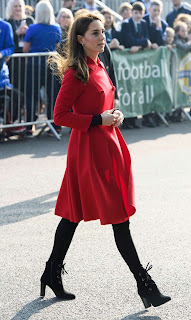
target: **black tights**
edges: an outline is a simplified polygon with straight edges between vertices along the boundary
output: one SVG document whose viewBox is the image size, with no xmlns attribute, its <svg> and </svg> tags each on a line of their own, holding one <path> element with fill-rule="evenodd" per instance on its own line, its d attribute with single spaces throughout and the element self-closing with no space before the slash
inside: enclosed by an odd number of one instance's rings
<svg viewBox="0 0 191 320">
<path fill-rule="evenodd" d="M 130 270 L 134 275 L 136 279 L 142 267 L 137 254 L 133 241 L 131 237 L 129 226 L 129 220 L 125 222 L 118 224 L 112 224 L 114 235 L 115 241 L 118 249 L 122 257 L 129 267 Z M 63 261 L 67 252 L 78 224 L 62 218 L 57 228 L 55 235 L 54 244 L 52 252 L 49 260 L 56 260 Z"/>
</svg>

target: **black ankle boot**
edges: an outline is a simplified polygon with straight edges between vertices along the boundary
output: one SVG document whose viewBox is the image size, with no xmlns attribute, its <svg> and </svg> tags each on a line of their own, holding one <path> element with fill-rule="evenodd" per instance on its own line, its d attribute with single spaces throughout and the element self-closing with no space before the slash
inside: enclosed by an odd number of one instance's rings
<svg viewBox="0 0 191 320">
<path fill-rule="evenodd" d="M 65 300 L 70 300 L 75 299 L 75 295 L 67 292 L 64 290 L 62 282 L 61 273 L 68 272 L 64 269 L 64 265 L 62 265 L 62 263 L 54 261 L 49 261 L 46 263 L 46 267 L 44 272 L 41 278 L 41 287 L 40 296 L 44 297 L 45 295 L 45 291 L 46 285 L 50 287 L 53 291 L 55 293 L 56 297 Z"/>
<path fill-rule="evenodd" d="M 146 269 L 142 268 L 139 273 L 137 279 L 136 277 L 137 283 L 138 293 L 144 304 L 145 308 L 149 308 L 152 304 L 155 307 L 163 304 L 167 302 L 172 299 L 168 296 L 165 296 L 161 294 L 155 283 L 152 279 L 148 272 L 152 267 L 148 263 Z"/>
</svg>

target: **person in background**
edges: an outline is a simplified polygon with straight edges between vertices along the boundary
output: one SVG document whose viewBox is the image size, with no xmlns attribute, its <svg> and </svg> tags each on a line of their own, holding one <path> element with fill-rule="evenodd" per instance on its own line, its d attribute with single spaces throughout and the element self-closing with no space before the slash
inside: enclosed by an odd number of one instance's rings
<svg viewBox="0 0 191 320">
<path fill-rule="evenodd" d="M 166 30 L 165 38 L 165 42 L 164 45 L 170 50 L 175 47 L 177 46 L 174 43 L 175 32 L 173 28 L 167 27 Z M 164 115 L 167 121 L 173 121 L 175 118 L 173 114 L 173 112 L 167 112 L 169 113 L 165 113 Z M 176 73 L 176 70 L 174 70 L 173 65 L 171 62 L 173 58 L 173 56 L 171 56 L 170 67 L 172 78 L 175 71 Z"/>
<path fill-rule="evenodd" d="M 181 0 L 172 0 L 173 8 L 173 10 L 167 14 L 166 20 L 168 24 L 171 28 L 173 28 L 173 24 L 175 19 L 176 19 L 179 14 L 183 13 L 191 15 L 191 5 L 189 5 Z"/>
<path fill-rule="evenodd" d="M 136 2 L 140 2 L 144 4 L 145 10 L 145 14 L 149 13 L 148 12 L 149 5 L 150 1 L 148 0 L 134 0 L 130 1 L 131 6 L 132 5 Z"/>
<path fill-rule="evenodd" d="M 186 52 L 190 52 L 191 50 L 191 40 L 189 40 L 188 33 L 188 27 L 186 23 L 181 21 L 178 21 L 176 24 L 175 29 L 174 27 L 175 32 L 174 45 L 175 43 L 176 47 Z"/>
<path fill-rule="evenodd" d="M 24 37 L 28 28 L 28 26 L 34 23 L 34 21 L 33 17 L 27 16 L 25 13 L 25 4 L 24 0 L 10 0 L 7 2 L 6 11 L 6 20 L 11 24 L 14 36 L 15 50 L 16 53 L 22 53 L 23 49 Z M 13 61 L 11 58 L 8 62 L 8 65 L 10 73 L 10 76 L 11 82 L 15 88 L 19 89 L 19 92 L 20 90 L 23 95 L 24 93 L 24 81 L 21 81 L 21 79 L 20 74 L 24 75 L 25 73 L 25 61 L 23 57 L 20 61 L 20 69 L 19 66 L 18 59 L 14 57 Z"/>
<path fill-rule="evenodd" d="M 13 38 L 13 33 L 11 25 L 8 22 L 4 21 L 0 18 L 0 88 L 5 88 L 5 86 L 9 86 L 12 87 L 10 83 L 8 66 L 7 66 L 6 62 L 6 58 L 12 54 L 14 53 L 15 47 L 14 41 Z"/>
<path fill-rule="evenodd" d="M 22 53 L 23 49 L 24 37 L 28 28 L 28 26 L 34 23 L 34 19 L 30 16 L 26 16 L 25 11 L 25 4 L 24 0 L 9 0 L 7 4 L 6 11 L 6 19 L 11 25 L 13 30 L 15 46 L 15 52 L 18 53 Z"/>
<path fill-rule="evenodd" d="M 142 19 L 144 15 L 145 11 L 144 3 L 140 2 L 136 2 L 133 4 L 132 11 L 132 16 L 127 23 L 122 23 L 121 36 L 121 42 L 124 47 L 130 49 L 130 53 L 135 53 L 144 48 L 151 48 L 152 45 L 149 39 L 148 28 L 147 23 L 146 21 Z M 139 124 L 138 126 L 136 122 L 136 117 L 131 117 L 133 118 L 125 118 L 124 121 L 122 128 L 127 129 L 135 128 L 139 128 Z"/>
<path fill-rule="evenodd" d="M 34 8 L 33 7 L 29 5 L 25 5 L 25 12 L 26 16 L 33 16 L 34 12 Z"/>
<path fill-rule="evenodd" d="M 75 0 L 63 0 L 63 2 L 62 7 L 65 8 L 66 8 L 72 11 L 72 13 L 73 13 L 76 2 Z"/>
<path fill-rule="evenodd" d="M 148 12 L 150 7 L 150 2 L 152 1 L 148 0 L 145 0 L 144 3 L 146 10 L 146 12 Z"/>
<path fill-rule="evenodd" d="M 149 38 L 148 25 L 146 21 L 142 19 L 144 15 L 145 9 L 144 4 L 140 2 L 135 2 L 133 5 L 132 14 L 132 18 L 130 18 L 128 23 L 126 23 L 122 24 L 122 28 L 121 33 L 122 43 L 126 48 L 130 48 L 130 53 L 134 53 L 133 54 L 137 53 L 140 49 L 149 48 L 156 50 L 158 46 L 154 43 L 152 44 Z M 155 127 L 156 123 L 151 113 L 150 113 L 143 116 L 142 123 L 143 126 L 151 127 Z M 130 126 L 137 127 L 135 120 L 137 118 L 132 118 L 128 119 L 127 128 L 130 124 Z"/>
<path fill-rule="evenodd" d="M 178 21 L 181 21 L 186 23 L 187 24 L 189 37 L 190 37 L 191 31 L 191 15 L 187 14 L 179 14 L 176 19 L 175 19 L 173 24 L 173 28 L 175 28 Z"/>
<path fill-rule="evenodd" d="M 6 61 L 5 58 L 9 56 L 14 53 L 15 49 L 15 46 L 13 38 L 13 33 L 11 25 L 7 22 L 3 20 L 0 17 L 0 70 Z"/>
<path fill-rule="evenodd" d="M 55 51 L 57 45 L 61 40 L 61 30 L 59 25 L 55 24 L 55 19 L 54 15 L 53 8 L 49 1 L 42 0 L 36 5 L 35 10 L 35 24 L 29 26 L 24 39 L 24 43 L 23 52 L 28 53 Z M 35 117 L 36 107 L 38 100 L 38 88 L 45 85 L 47 81 L 46 93 L 48 98 L 47 105 L 47 115 L 48 119 L 52 119 L 53 117 L 51 110 L 51 101 L 53 105 L 54 105 L 58 91 L 56 80 L 53 76 L 48 68 L 47 68 L 45 60 L 43 56 L 41 59 L 37 58 L 34 59 L 30 58 L 28 59 L 27 78 L 27 122 L 34 121 Z M 26 133 L 27 137 L 33 137 L 32 126 L 27 126 L 27 131 Z M 54 126 L 58 134 L 61 130 L 60 126 Z M 52 135 L 51 130 L 47 134 Z M 32 65 L 34 60 L 34 66 Z M 39 72 L 40 74 L 40 80 L 39 77 Z M 32 77 L 34 74 L 34 78 Z"/>
<path fill-rule="evenodd" d="M 191 52 L 191 40 L 189 37 L 188 30 L 188 26 L 185 22 L 179 21 L 176 24 L 175 29 L 174 27 L 175 32 L 174 45 L 178 48 L 186 53 Z M 179 108 L 174 111 L 173 111 L 171 119 L 174 122 L 181 122 L 182 120 L 182 112 Z"/>
<path fill-rule="evenodd" d="M 167 27 L 166 30 L 165 41 L 164 45 L 168 47 L 170 49 L 174 48 L 173 47 L 175 33 L 174 29 L 173 29 L 169 27 Z"/>
<path fill-rule="evenodd" d="M 124 23 L 128 22 L 132 15 L 132 6 L 131 4 L 127 2 L 123 2 L 120 6 L 119 9 L 119 13 L 122 17 L 123 19 L 122 21 L 118 21 L 116 24 L 116 29 L 119 33 L 120 32 L 122 27 L 122 23 Z"/>
<path fill-rule="evenodd" d="M 74 18 L 72 13 L 70 9 L 65 8 L 61 8 L 57 16 L 56 20 L 59 24 L 61 28 L 62 34 L 62 41 L 66 39 L 67 39 L 68 35 L 68 31 L 70 27 L 73 22 Z"/>
<path fill-rule="evenodd" d="M 144 15 L 143 19 L 147 22 L 148 26 L 148 28 L 149 38 L 152 44 L 152 45 L 153 50 L 155 45 L 155 49 L 157 49 L 159 45 L 160 46 L 164 45 L 165 39 L 165 31 L 168 25 L 161 17 L 161 15 L 163 8 L 163 4 L 161 0 L 151 0 L 150 4 L 149 13 L 150 14 Z"/>
<path fill-rule="evenodd" d="M 156 50 L 158 47 L 164 45 L 166 29 L 168 25 L 161 17 L 161 15 L 163 8 L 163 4 L 161 0 L 151 0 L 150 2 L 149 13 L 146 15 L 144 15 L 143 19 L 147 22 L 149 38 L 152 44 L 152 49 Z M 151 113 L 143 116 L 143 120 L 142 122 L 144 126 L 153 127 L 154 127 L 160 124 L 159 119 L 156 113 Z"/>
<path fill-rule="evenodd" d="M 74 12 L 74 16 L 75 15 L 77 11 L 81 9 L 85 9 L 91 12 L 96 11 L 101 11 L 102 9 L 102 7 L 96 4 L 94 0 L 84 0 L 83 4 L 82 5 L 82 6 L 75 8 L 73 14 Z"/>
<path fill-rule="evenodd" d="M 9 70 L 8 66 L 6 62 L 7 58 L 14 53 L 15 47 L 12 28 L 10 24 L 0 18 L 0 124 L 6 124 L 15 121 L 18 117 L 18 99 L 16 99 L 16 103 L 13 103 L 12 108 L 10 102 L 12 97 L 14 102 L 15 92 L 13 86 L 10 81 Z M 16 127 L 17 134 L 21 128 Z M 13 128 L 7 130 L 11 130 L 8 132 L 13 132 Z M 5 108 L 5 100 L 6 102 L 6 111 Z M 9 111 L 9 117 L 7 116 Z M 18 95 L 15 97 L 18 98 Z"/>
<path fill-rule="evenodd" d="M 173 28 L 167 27 L 166 30 L 165 38 L 165 42 L 164 45 L 170 50 L 177 46 L 174 43 L 175 32 Z M 173 121 L 176 117 L 174 117 L 174 113 L 173 115 L 174 112 L 167 112 L 169 113 L 165 113 L 165 117 L 167 121 Z M 173 75 L 176 71 L 173 67 L 173 63 L 171 63 L 173 56 L 171 56 L 170 67 L 172 77 L 173 79 Z M 175 115 L 176 116 L 176 113 Z"/>
<path fill-rule="evenodd" d="M 115 26 L 115 19 L 113 15 L 109 9 L 103 9 L 101 12 L 101 13 L 104 17 L 105 24 L 104 22 L 105 31 L 106 41 L 109 46 L 110 49 L 119 49 L 123 50 L 124 48 L 125 47 L 120 44 L 121 40 L 120 39 L 120 32 L 116 31 Z"/>
<path fill-rule="evenodd" d="M 132 17 L 130 18 L 128 23 L 123 23 L 122 26 L 121 35 L 122 43 L 125 47 L 126 48 L 130 48 L 131 53 L 135 53 L 139 50 L 143 48 L 151 48 L 152 46 L 150 39 L 149 41 L 148 26 L 146 21 L 142 19 L 144 15 L 145 11 L 145 8 L 142 2 L 136 2 L 133 4 L 132 13 Z"/>
<path fill-rule="evenodd" d="M 118 93 L 117 82 L 114 67 L 112 59 L 112 57 L 110 49 L 107 43 L 105 43 L 105 47 L 103 52 L 100 52 L 98 56 L 101 62 L 103 63 L 107 73 L 110 78 L 112 82 L 112 83 L 116 89 L 114 93 L 114 102 L 113 106 L 115 110 L 118 107 L 119 99 Z"/>
<path fill-rule="evenodd" d="M 132 14 L 132 5 L 127 2 L 123 2 L 120 6 L 119 9 L 119 13 L 122 17 L 123 18 L 123 22 L 129 22 L 127 21 L 131 18 Z"/>
</svg>

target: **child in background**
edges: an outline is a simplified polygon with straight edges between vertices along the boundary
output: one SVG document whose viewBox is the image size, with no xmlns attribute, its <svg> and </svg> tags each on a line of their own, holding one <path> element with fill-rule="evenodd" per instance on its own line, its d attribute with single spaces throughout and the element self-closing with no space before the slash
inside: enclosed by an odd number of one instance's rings
<svg viewBox="0 0 191 320">
<path fill-rule="evenodd" d="M 168 26 L 168 25 L 165 20 L 161 19 L 161 15 L 163 8 L 163 4 L 161 0 L 151 0 L 150 4 L 149 13 L 142 18 L 148 23 L 148 28 L 149 38 L 152 44 L 152 49 L 157 49 L 159 45 L 160 46 L 164 45 L 165 39 L 165 31 Z"/>
<path fill-rule="evenodd" d="M 34 14 L 34 8 L 33 7 L 29 5 L 25 5 L 25 14 L 28 16 L 33 16 Z"/>
<path fill-rule="evenodd" d="M 186 52 L 190 52 L 191 50 L 191 40 L 189 40 L 188 33 L 188 27 L 186 23 L 181 21 L 177 21 L 179 22 L 176 22 L 176 25 L 174 29 L 175 31 L 175 36 L 173 46 L 175 45 L 178 48 Z M 167 121 L 177 122 L 181 122 L 182 120 L 182 112 L 180 108 L 177 108 L 176 110 L 171 113 L 173 114 L 166 114 L 165 118 L 166 116 Z M 174 70 L 170 71 L 173 72 L 174 72 Z"/>
<path fill-rule="evenodd" d="M 175 28 L 175 36 L 174 43 L 176 46 L 178 48 L 187 52 L 191 51 L 191 40 L 189 40 L 188 33 L 188 28 L 186 23 L 181 21 L 178 21 Z"/>
<path fill-rule="evenodd" d="M 122 16 L 123 20 L 116 23 L 116 29 L 117 31 L 121 31 L 122 25 L 123 23 L 127 23 L 131 17 L 132 15 L 132 6 L 131 4 L 127 2 L 124 2 L 120 5 L 119 10 L 119 14 Z"/>
<path fill-rule="evenodd" d="M 129 22 L 127 21 L 131 18 L 132 14 L 132 5 L 127 2 L 123 2 L 120 6 L 119 9 L 119 13 L 122 17 L 123 18 L 123 22 Z"/>
<path fill-rule="evenodd" d="M 131 3 L 129 4 L 133 5 L 134 3 L 138 1 L 139 2 L 143 3 L 145 8 L 145 12 L 147 15 L 148 11 L 148 10 L 150 6 L 150 0 L 133 0 L 129 2 Z"/>
<path fill-rule="evenodd" d="M 144 15 L 145 11 L 145 8 L 143 3 L 139 2 L 135 2 L 133 5 L 132 12 L 132 17 L 130 18 L 128 23 L 123 23 L 122 26 L 121 35 L 122 43 L 125 47 L 126 48 L 130 48 L 130 53 L 135 53 L 139 50 L 143 48 L 151 48 L 152 46 L 150 39 L 149 41 L 148 26 L 146 21 L 142 19 Z"/>
<path fill-rule="evenodd" d="M 175 20 L 173 24 L 173 28 L 175 28 L 178 22 L 181 21 L 186 23 L 188 28 L 188 33 L 190 36 L 191 32 L 191 16 L 188 14 L 187 14 L 181 13 L 183 14 L 179 14 Z"/>
<path fill-rule="evenodd" d="M 174 22 L 175 33 L 179 28 L 179 31 L 177 33 L 179 38 L 176 38 L 175 40 L 176 46 L 183 50 L 187 51 L 185 52 L 191 51 L 191 16 L 187 14 L 180 14 Z M 183 28 L 182 25 L 180 23 L 181 21 L 185 22 L 187 26 L 187 34 L 188 32 L 187 39 L 183 34 L 183 30 L 180 29 L 185 28 L 185 25 Z M 191 117 L 191 108 L 189 112 L 189 113 Z M 182 34 L 185 37 L 183 38 L 182 39 Z"/>
<path fill-rule="evenodd" d="M 112 13 L 109 9 L 103 9 L 101 12 L 101 13 L 104 17 L 105 23 L 104 21 L 105 33 L 106 41 L 109 46 L 110 49 L 118 49 L 123 50 L 124 48 L 120 43 L 121 41 L 120 36 L 120 32 L 117 31 L 115 27 L 115 19 Z"/>
<path fill-rule="evenodd" d="M 170 49 L 171 49 L 176 45 L 172 44 L 174 43 L 174 39 L 175 33 L 174 29 L 173 29 L 169 27 L 167 27 L 166 30 L 165 42 L 165 46 L 166 46 Z"/>
<path fill-rule="evenodd" d="M 137 52 L 141 49 L 148 48 L 157 49 L 158 46 L 154 43 L 152 44 L 149 38 L 148 27 L 148 23 L 144 20 L 142 19 L 144 15 L 145 11 L 145 8 L 143 3 L 138 1 L 133 4 L 132 14 L 132 18 L 130 18 L 128 23 L 123 23 L 122 26 L 121 35 L 122 43 L 125 47 L 126 48 L 130 48 L 130 53 L 136 54 L 135 53 Z M 143 126 L 152 127 L 156 127 L 156 123 L 151 113 L 147 114 L 143 116 L 143 120 L 142 122 Z M 131 118 L 132 124 L 133 122 L 133 127 L 135 127 L 135 118 Z M 128 121 L 130 121 L 129 118 Z"/>
</svg>

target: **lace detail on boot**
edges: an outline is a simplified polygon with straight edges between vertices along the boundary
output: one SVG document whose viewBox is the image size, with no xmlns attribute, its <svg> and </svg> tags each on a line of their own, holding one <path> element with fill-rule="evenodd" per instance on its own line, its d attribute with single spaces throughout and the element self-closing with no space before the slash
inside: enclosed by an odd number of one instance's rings
<svg viewBox="0 0 191 320">
<path fill-rule="evenodd" d="M 138 288 L 139 286 L 144 287 L 148 290 L 148 293 L 151 292 L 156 285 L 154 281 L 153 281 L 151 277 L 148 273 L 152 268 L 153 266 L 149 263 L 151 262 L 149 262 L 144 270 L 144 267 L 143 269 L 139 274 L 140 278 L 138 282 Z"/>
<path fill-rule="evenodd" d="M 59 279 L 58 283 L 61 285 L 62 285 L 62 275 L 66 274 L 64 273 L 68 274 L 68 273 L 65 268 L 65 263 L 63 264 L 58 264 L 58 269 L 57 270 L 58 276 L 57 274 L 57 279 Z"/>
<path fill-rule="evenodd" d="M 159 290 L 157 286 L 148 273 L 148 271 L 152 269 L 152 264 L 151 266 L 149 262 L 144 270 L 144 268 L 141 269 L 139 273 L 139 277 L 137 280 L 138 293 L 140 296 L 142 300 L 145 307 L 146 308 L 150 307 L 152 305 L 155 307 L 165 303 L 172 299 L 168 296 L 164 296 Z"/>
</svg>

